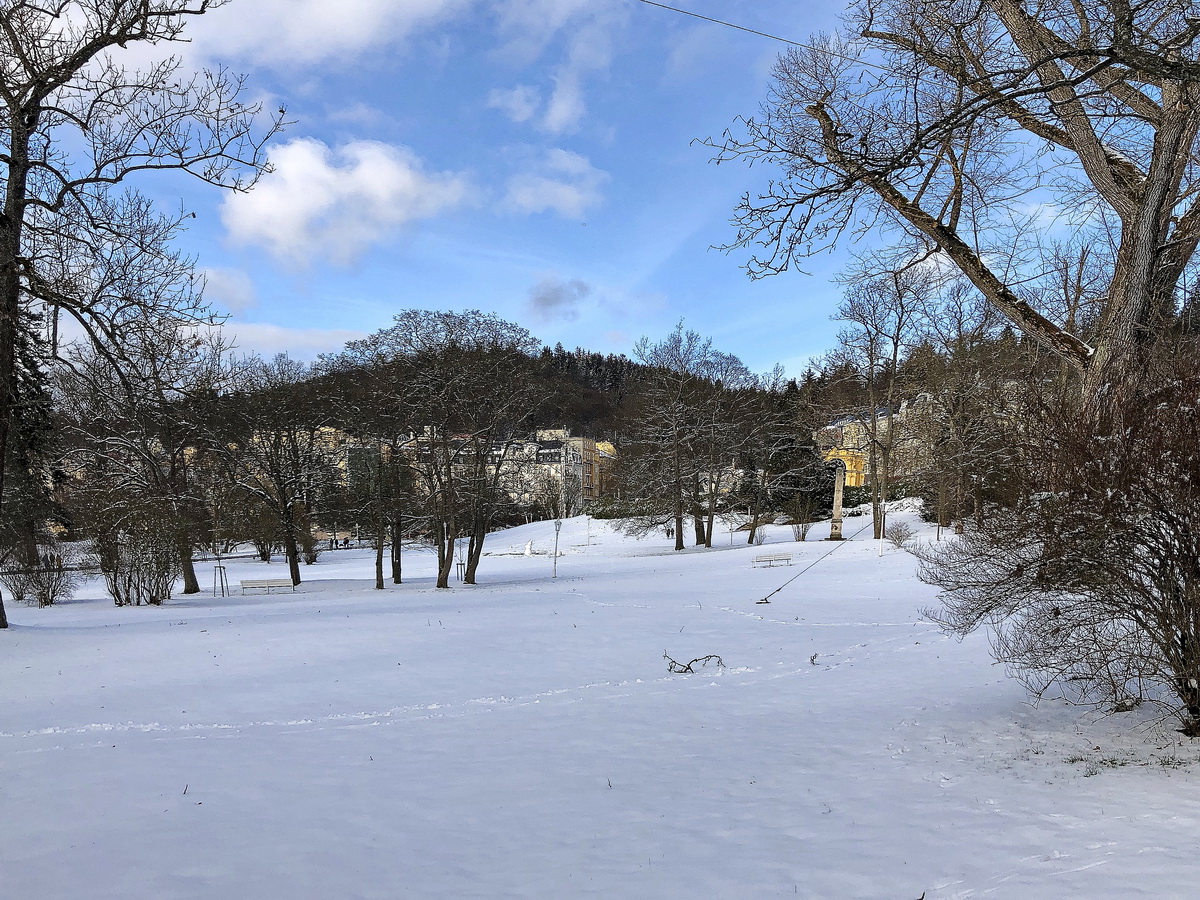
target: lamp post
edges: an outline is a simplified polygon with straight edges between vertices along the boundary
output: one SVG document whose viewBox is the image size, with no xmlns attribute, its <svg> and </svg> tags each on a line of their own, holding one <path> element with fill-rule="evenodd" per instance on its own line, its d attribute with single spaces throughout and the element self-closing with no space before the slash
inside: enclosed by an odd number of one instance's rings
<svg viewBox="0 0 1200 900">
<path fill-rule="evenodd" d="M 559 535 L 562 525 L 562 519 L 556 519 L 554 523 L 555 527 L 555 539 L 552 577 L 556 579 Z"/>
</svg>

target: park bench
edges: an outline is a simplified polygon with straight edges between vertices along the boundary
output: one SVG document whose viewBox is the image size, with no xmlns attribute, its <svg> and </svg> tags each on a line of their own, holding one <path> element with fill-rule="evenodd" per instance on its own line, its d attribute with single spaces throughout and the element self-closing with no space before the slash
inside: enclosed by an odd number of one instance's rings
<svg viewBox="0 0 1200 900">
<path fill-rule="evenodd" d="M 766 554 L 755 556 L 753 564 L 755 566 L 764 565 L 771 568 L 777 564 L 786 564 L 790 566 L 792 557 L 791 553 L 776 553 L 774 554 Z"/>
<path fill-rule="evenodd" d="M 240 584 L 243 595 L 248 590 L 264 589 L 268 595 L 272 588 L 290 588 L 294 593 L 295 587 L 290 578 L 277 578 L 275 579 L 255 579 L 241 580 Z"/>
</svg>

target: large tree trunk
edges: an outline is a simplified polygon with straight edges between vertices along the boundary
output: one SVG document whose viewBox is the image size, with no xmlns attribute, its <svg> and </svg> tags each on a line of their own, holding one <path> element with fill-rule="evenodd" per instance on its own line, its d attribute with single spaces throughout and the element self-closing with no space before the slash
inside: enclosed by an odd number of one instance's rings
<svg viewBox="0 0 1200 900">
<path fill-rule="evenodd" d="M 294 512 L 289 504 L 286 515 L 287 521 L 284 531 L 284 548 L 290 576 L 294 586 L 301 584 L 301 579 L 299 563 L 299 549 L 294 518 Z"/>
<path fill-rule="evenodd" d="M 17 155 L 15 150 L 22 135 L 15 128 L 11 135 L 7 185 L 4 210 L 0 217 L 0 515 L 7 515 L 9 511 L 4 501 L 5 476 L 11 420 L 15 399 L 16 377 L 16 348 L 19 323 L 19 309 L 20 287 L 18 260 L 20 253 L 20 232 L 24 211 L 19 199 L 23 198 L 28 169 L 26 154 Z M 0 596 L 0 629 L 7 628 L 8 624 L 2 596 Z"/>
<path fill-rule="evenodd" d="M 9 145 L 5 147 L 7 175 L 5 182 L 4 208 L 0 213 L 0 515 L 7 513 L 3 505 L 8 446 L 16 397 L 16 350 L 20 325 L 20 301 L 21 291 L 20 268 L 21 247 L 29 169 L 29 147 L 30 133 L 20 116 L 10 116 L 6 125 L 9 130 Z"/>
<path fill-rule="evenodd" d="M 187 595 L 200 593 L 200 589 L 194 563 L 192 542 L 186 528 L 178 535 L 178 550 L 181 564 L 183 580 L 183 594 Z"/>
<path fill-rule="evenodd" d="M 464 582 L 468 584 L 476 584 L 476 571 L 480 561 L 486 535 L 486 526 L 479 524 L 475 529 L 470 538 L 467 562 L 464 578 Z"/>
</svg>

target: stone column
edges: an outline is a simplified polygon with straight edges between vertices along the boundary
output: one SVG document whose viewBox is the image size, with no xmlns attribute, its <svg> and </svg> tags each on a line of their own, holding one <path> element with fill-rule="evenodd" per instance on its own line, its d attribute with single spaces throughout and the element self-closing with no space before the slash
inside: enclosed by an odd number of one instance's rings
<svg viewBox="0 0 1200 900">
<path fill-rule="evenodd" d="M 842 510 L 846 468 L 844 464 L 839 463 L 836 468 L 833 504 L 833 515 L 830 535 L 828 540 L 835 541 L 843 540 L 843 519 Z"/>
</svg>

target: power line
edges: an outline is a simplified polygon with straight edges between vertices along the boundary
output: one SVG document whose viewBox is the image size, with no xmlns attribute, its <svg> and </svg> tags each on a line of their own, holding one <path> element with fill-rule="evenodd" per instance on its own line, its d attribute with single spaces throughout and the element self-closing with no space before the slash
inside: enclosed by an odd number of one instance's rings
<svg viewBox="0 0 1200 900">
<path fill-rule="evenodd" d="M 891 67 L 859 57 L 853 57 L 842 54 L 828 48 L 796 41 L 774 34 L 757 30 L 731 22 L 651 0 L 636 0 L 642 3 L 725 27 L 762 37 L 815 53 L 822 54 L 832 59 L 838 59 L 855 65 L 878 70 L 889 76 L 896 76 L 896 71 Z M 912 88 L 915 93 L 936 100 L 940 99 L 940 95 L 915 85 Z M 845 102 L 861 111 L 870 112 L 867 107 L 846 98 Z"/>
<path fill-rule="evenodd" d="M 893 75 L 893 70 L 883 65 L 865 60 L 840 54 L 825 47 L 818 47 L 770 33 L 757 30 L 720 19 L 704 15 L 688 10 L 668 5 L 652 0 L 636 0 L 639 2 L 683 15 L 769 39 L 802 49 L 823 54 L 829 57 L 864 66 L 879 69 Z"/>
<path fill-rule="evenodd" d="M 716 24 L 806 49 L 813 49 L 801 43 L 770 33 L 760 31 L 715 18 L 650 0 L 637 0 L 646 4 Z"/>
</svg>

